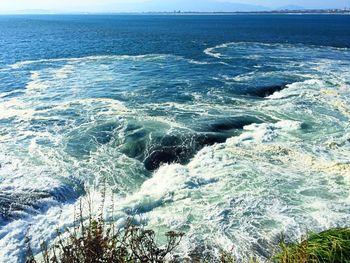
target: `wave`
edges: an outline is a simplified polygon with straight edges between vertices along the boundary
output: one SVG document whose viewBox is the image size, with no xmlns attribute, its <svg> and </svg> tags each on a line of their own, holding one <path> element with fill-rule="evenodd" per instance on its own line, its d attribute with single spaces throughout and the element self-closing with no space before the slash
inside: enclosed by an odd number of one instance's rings
<svg viewBox="0 0 350 263">
<path fill-rule="evenodd" d="M 2 119 L 6 119 L 16 117 L 23 120 L 24 119 L 29 119 L 34 115 L 35 111 L 35 110 L 29 107 L 27 107 L 25 103 L 21 101 L 16 99 L 11 100 L 0 103 L 0 118 Z"/>
<path fill-rule="evenodd" d="M 319 46 L 302 44 L 280 43 L 247 42 L 229 42 L 213 46 L 215 47 L 206 48 L 203 52 L 207 55 L 214 58 L 223 60 L 236 58 L 236 56 L 241 56 L 248 60 L 261 60 L 266 59 L 266 55 L 270 56 L 270 58 L 275 59 L 281 58 L 281 56 L 288 56 L 285 58 L 294 59 L 296 57 L 288 57 L 291 53 L 293 51 L 304 52 L 308 52 L 319 53 L 325 55 L 328 53 L 326 52 L 338 53 L 338 55 L 344 55 L 344 52 L 348 53 L 350 50 L 349 48 L 341 48 L 329 46 Z M 236 52 L 233 57 L 229 56 L 231 55 L 226 52 L 231 49 L 236 49 Z M 248 49 L 243 52 L 242 48 Z M 276 54 L 280 53 L 280 56 L 276 55 Z M 307 54 L 304 56 L 307 57 Z M 260 54 L 264 53 L 264 55 Z"/>
<path fill-rule="evenodd" d="M 40 80 L 40 73 L 36 71 L 32 71 L 34 72 L 31 72 L 31 78 L 30 76 L 31 81 L 27 83 L 26 87 L 25 88 L 32 91 L 36 90 L 40 90 L 44 89 L 48 87 L 45 83 L 44 81 Z"/>
<path fill-rule="evenodd" d="M 296 82 L 291 84 L 287 84 L 286 86 L 288 90 L 277 91 L 272 94 L 266 98 L 273 99 L 281 99 L 285 97 L 283 96 L 299 96 L 300 94 L 300 88 L 304 88 L 303 89 L 307 88 L 307 87 L 312 89 L 316 87 L 316 89 L 320 88 L 325 86 L 325 84 L 322 80 L 318 79 L 309 79 L 302 82 Z"/>
<path fill-rule="evenodd" d="M 69 73 L 71 73 L 74 69 L 75 68 L 74 65 L 68 64 L 66 65 L 65 65 L 61 68 L 57 70 L 54 72 L 56 80 L 57 79 L 64 79 L 68 77 Z"/>
<path fill-rule="evenodd" d="M 241 135 L 236 138 L 231 139 L 238 143 L 242 143 L 247 144 L 245 143 L 260 142 L 267 142 L 271 141 L 276 137 L 277 137 L 279 133 L 288 131 L 292 131 L 300 129 L 301 123 L 296 121 L 284 120 L 278 122 L 274 124 L 266 124 L 268 123 L 260 124 L 254 124 L 246 126 L 243 128 L 245 132 Z"/>
<path fill-rule="evenodd" d="M 91 56 L 72 58 L 57 58 L 45 59 L 33 60 L 23 61 L 17 62 L 8 66 L 12 69 L 18 69 L 28 65 L 40 63 L 61 62 L 72 62 L 91 61 L 95 61 L 109 59 L 121 60 L 128 59 L 163 59 L 167 57 L 167 55 L 163 54 L 147 54 L 143 55 L 107 55 L 95 56 Z"/>
<path fill-rule="evenodd" d="M 332 161 L 328 164 L 317 155 L 319 151 L 305 152 L 299 143 L 286 144 L 279 141 L 286 136 L 291 136 L 302 128 L 301 123 L 290 121 L 281 121 L 274 123 L 245 125 L 243 134 L 237 137 L 233 137 L 226 142 L 203 148 L 187 165 L 173 164 L 163 165 L 133 193 L 123 198 L 119 197 L 113 202 L 117 203 L 113 217 L 120 225 L 125 215 L 135 215 L 147 221 L 149 227 L 162 226 L 168 228 L 187 229 L 187 234 L 182 244 L 185 254 L 205 242 L 213 244 L 212 250 L 217 245 L 229 248 L 234 245 L 240 249 L 232 251 L 240 258 L 247 256 L 253 251 L 258 255 L 268 254 L 267 248 L 259 245 L 262 241 L 267 242 L 283 231 L 292 239 L 298 238 L 303 234 L 305 226 L 314 229 L 317 224 L 319 230 L 344 224 L 350 218 L 346 210 L 335 210 L 334 205 L 347 206 L 349 201 L 344 194 L 343 181 L 335 185 L 331 177 L 341 174 L 341 170 L 332 169 Z M 30 227 L 30 233 L 36 241 L 42 236 L 52 237 L 49 225 L 70 226 L 73 205 L 66 205 L 59 209 L 52 207 L 44 214 L 34 216 L 20 227 L 20 233 L 25 231 L 24 226 Z M 19 231 L 16 221 L 3 228 L 1 242 L 7 242 L 7 253 L 4 258 L 9 259 L 18 253 L 18 249 L 10 238 Z M 316 171 L 304 178 L 305 171 Z M 294 192 L 298 192 L 298 202 L 290 202 L 296 198 Z M 211 236 L 212 231 L 217 232 L 215 236 Z M 97 197 L 95 205 L 99 206 Z M 19 235 L 15 240 L 21 240 Z M 327 196 L 334 197 L 329 200 Z"/>
<path fill-rule="evenodd" d="M 212 47 L 205 49 L 204 52 L 206 54 L 209 56 L 211 56 L 217 58 L 221 58 L 222 56 L 223 55 L 218 52 L 215 52 L 216 49 L 225 48 L 232 44 L 235 44 L 231 42 L 230 43 L 226 43 L 222 44 Z"/>
<path fill-rule="evenodd" d="M 317 155 L 317 151 L 310 153 L 304 152 L 298 143 L 292 144 L 280 143 L 281 139 L 292 134 L 301 129 L 301 123 L 290 121 L 281 121 L 274 124 L 255 124 L 244 127 L 243 135 L 233 137 L 224 143 L 203 148 L 187 165 L 172 164 L 163 166 L 132 195 L 122 202 L 123 211 L 134 214 L 141 213 L 143 218 L 147 220 L 149 226 L 160 226 L 170 228 L 186 228 L 188 233 L 184 244 L 190 245 L 182 251 L 195 250 L 203 240 L 228 248 L 239 247 L 234 253 L 239 257 L 251 256 L 252 249 L 258 255 L 268 255 L 267 247 L 258 245 L 263 241 L 268 242 L 283 231 L 291 238 L 299 238 L 304 231 L 305 226 L 314 229 L 323 230 L 329 227 L 345 224 L 349 218 L 346 209 L 341 211 L 334 208 L 334 201 L 340 205 L 348 206 L 349 202 L 341 185 L 342 183 L 334 185 L 331 178 L 340 174 L 345 175 L 347 170 L 332 170 L 334 163 Z M 313 171 L 307 178 L 303 174 Z M 335 196 L 332 200 L 325 197 L 330 195 Z M 320 197 L 324 205 L 318 206 Z M 293 192 L 301 193 L 297 198 Z M 215 237 L 211 236 L 212 230 L 216 233 Z M 296 197 L 298 202 L 291 202 Z"/>
</svg>

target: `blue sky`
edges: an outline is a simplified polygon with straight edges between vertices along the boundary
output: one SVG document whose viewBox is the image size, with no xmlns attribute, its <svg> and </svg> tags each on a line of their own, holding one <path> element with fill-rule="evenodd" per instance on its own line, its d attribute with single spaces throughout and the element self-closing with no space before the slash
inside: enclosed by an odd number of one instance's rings
<svg viewBox="0 0 350 263">
<path fill-rule="evenodd" d="M 129 11 L 171 11 L 175 9 L 186 11 L 235 11 L 235 9 L 244 11 L 265 9 L 265 7 L 273 9 L 290 5 L 308 8 L 337 8 L 350 7 L 350 0 L 263 0 L 58 0 L 0 0 L 0 13 L 12 12 L 22 10 L 46 10 L 58 12 L 106 12 Z"/>
</svg>

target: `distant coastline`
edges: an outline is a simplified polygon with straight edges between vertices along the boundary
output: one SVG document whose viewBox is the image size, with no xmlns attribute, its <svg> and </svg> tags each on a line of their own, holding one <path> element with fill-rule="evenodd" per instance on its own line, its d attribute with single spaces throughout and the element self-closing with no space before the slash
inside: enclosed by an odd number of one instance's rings
<svg viewBox="0 0 350 263">
<path fill-rule="evenodd" d="M 217 15 L 224 14 L 222 15 L 231 14 L 350 14 L 350 8 L 345 8 L 347 9 L 299 9 L 295 10 L 289 9 L 279 10 L 257 11 L 238 11 L 226 12 L 222 11 L 204 12 L 188 11 L 184 11 L 162 12 L 146 12 L 136 13 L 139 14 L 196 14 L 213 15 Z"/>
<path fill-rule="evenodd" d="M 27 10 L 15 11 L 7 13 L 0 13 L 0 15 L 268 15 L 266 14 L 275 15 L 284 15 L 282 14 L 288 15 L 292 14 L 303 15 L 321 15 L 319 14 L 328 15 L 350 15 L 350 8 L 346 8 L 344 9 L 305 9 L 291 10 L 287 9 L 281 10 L 255 11 L 232 11 L 228 12 L 222 11 L 204 12 L 198 11 L 183 11 L 179 10 L 171 11 L 166 11 L 162 12 L 156 11 L 134 12 L 62 12 L 58 11 L 38 10 Z"/>
</svg>

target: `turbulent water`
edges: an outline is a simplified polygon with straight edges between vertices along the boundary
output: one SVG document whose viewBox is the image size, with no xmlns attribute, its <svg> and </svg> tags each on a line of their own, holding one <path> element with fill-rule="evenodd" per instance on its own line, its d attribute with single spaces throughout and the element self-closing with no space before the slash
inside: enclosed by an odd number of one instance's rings
<svg viewBox="0 0 350 263">
<path fill-rule="evenodd" d="M 217 246 L 231 250 L 239 259 L 255 255 L 263 259 L 270 256 L 282 232 L 291 240 L 296 240 L 308 230 L 319 231 L 332 227 L 346 226 L 350 221 L 350 89 L 350 45 L 349 18 L 345 16 L 173 16 L 56 16 L 50 17 L 0 17 L 0 30 L 0 262 L 23 262 L 24 240 L 28 235 L 34 244 L 53 238 L 57 227 L 70 226 L 74 218 L 73 214 L 81 199 L 89 197 L 98 208 L 102 192 L 106 190 L 106 215 L 121 224 L 126 217 L 134 215 L 147 226 L 162 231 L 173 229 L 187 233 L 178 252 L 185 255 L 196 250 L 214 251 Z"/>
</svg>

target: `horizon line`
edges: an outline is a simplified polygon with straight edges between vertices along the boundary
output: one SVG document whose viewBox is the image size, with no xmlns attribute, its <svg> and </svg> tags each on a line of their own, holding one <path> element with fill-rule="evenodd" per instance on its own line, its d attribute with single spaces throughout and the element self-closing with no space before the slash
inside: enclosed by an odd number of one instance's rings
<svg viewBox="0 0 350 263">
<path fill-rule="evenodd" d="M 7 12 L 0 12 L 0 15 L 91 15 L 95 14 L 96 15 L 121 14 L 128 15 L 145 14 L 143 15 L 152 14 L 166 14 L 170 15 L 193 14 L 270 14 L 275 14 L 304 13 L 315 14 L 318 12 L 325 14 L 333 14 L 345 12 L 346 13 L 350 13 L 350 8 L 345 7 L 343 8 L 321 8 L 289 9 L 264 10 L 260 11 L 184 11 L 180 10 L 168 11 L 113 11 L 109 12 L 105 11 L 96 12 L 92 11 L 64 11 L 42 10 L 22 10 Z"/>
</svg>

